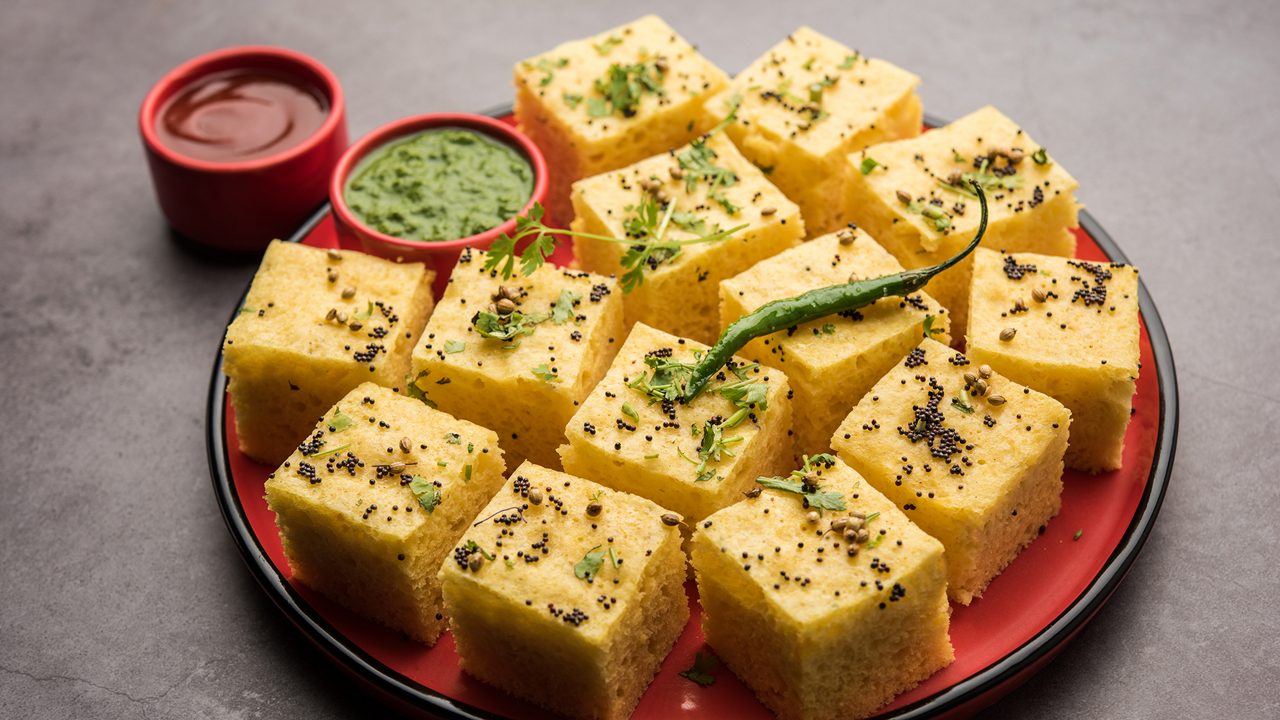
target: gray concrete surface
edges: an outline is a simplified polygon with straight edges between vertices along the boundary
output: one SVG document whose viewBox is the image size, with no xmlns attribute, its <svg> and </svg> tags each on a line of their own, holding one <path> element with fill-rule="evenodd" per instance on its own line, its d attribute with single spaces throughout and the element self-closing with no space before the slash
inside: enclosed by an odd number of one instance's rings
<svg viewBox="0 0 1280 720">
<path fill-rule="evenodd" d="M 229 310 L 253 271 L 253 264 L 212 262 L 174 244 L 155 206 L 135 130 L 136 107 L 151 82 L 176 63 L 201 51 L 238 43 L 280 43 L 316 55 L 333 68 L 347 88 L 353 137 L 398 116 L 432 110 L 477 109 L 510 100 L 509 67 L 519 57 L 641 14 L 638 4 L 429 2 L 98 2 L 5 0 L 0 15 L 0 402 L 0 718 L 344 717 L 385 712 L 315 655 L 255 586 L 228 537 L 211 494 L 204 451 L 204 400 L 211 360 Z M 779 2 L 714 6 L 685 1 L 652 6 L 722 66 L 734 72 L 792 28 L 804 22 L 921 74 L 926 109 L 948 118 L 992 102 L 1029 128 L 1081 182 L 1081 197 L 1139 265 L 1172 335 L 1182 383 L 1182 434 L 1171 492 L 1149 544 L 1113 600 L 1057 660 L 989 712 L 993 716 L 1059 718 L 1276 717 L 1280 712 L 1280 573 L 1276 572 L 1280 394 L 1276 387 L 1280 193 L 1280 3 L 1021 3 L 984 1 L 893 4 Z"/>
</svg>

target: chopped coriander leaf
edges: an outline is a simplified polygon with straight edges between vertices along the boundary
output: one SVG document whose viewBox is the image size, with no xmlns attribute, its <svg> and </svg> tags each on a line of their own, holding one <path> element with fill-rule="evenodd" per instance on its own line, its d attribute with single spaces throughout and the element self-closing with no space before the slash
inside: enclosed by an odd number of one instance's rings
<svg viewBox="0 0 1280 720">
<path fill-rule="evenodd" d="M 828 76 L 819 81 L 809 85 L 809 100 L 814 103 L 822 103 L 823 95 L 825 89 L 835 84 L 834 79 Z"/>
<path fill-rule="evenodd" d="M 461 435 L 455 432 L 449 432 L 451 433 L 446 433 L 444 437 L 449 444 L 455 444 L 453 445 L 461 444 Z"/>
<path fill-rule="evenodd" d="M 561 292 L 554 306 L 551 318 L 554 324 L 559 325 L 563 325 L 574 317 L 575 313 L 574 308 L 574 304 L 581 300 L 581 294 L 565 287 Z"/>
<path fill-rule="evenodd" d="M 735 406 L 741 409 L 756 409 L 762 411 L 767 410 L 767 401 L 768 385 L 762 381 L 753 381 L 745 379 L 719 386 L 716 391 L 723 397 L 733 402 Z"/>
<path fill-rule="evenodd" d="M 536 69 L 544 73 L 538 84 L 542 87 L 545 87 L 553 81 L 554 75 L 554 70 L 565 67 L 569 64 L 568 58 L 563 57 L 553 60 L 546 58 L 540 59 L 535 65 Z"/>
<path fill-rule="evenodd" d="M 735 454 L 728 448 L 743 441 L 742 436 L 727 437 L 723 436 L 723 425 L 706 421 L 700 428 L 696 425 L 690 427 L 695 437 L 700 436 L 701 438 L 697 454 L 695 482 L 704 482 L 718 478 L 716 471 L 708 466 L 712 463 L 719 463 L 724 455 L 731 457 Z M 691 462 L 695 462 L 686 457 Z"/>
<path fill-rule="evenodd" d="M 671 223 L 682 230 L 701 236 L 707 234 L 705 220 L 692 213 L 676 211 L 672 213 Z"/>
<path fill-rule="evenodd" d="M 929 314 L 925 316 L 924 320 L 922 324 L 924 338 L 931 338 L 934 334 L 939 334 L 943 332 L 941 328 L 935 328 L 934 326 L 936 319 L 934 315 Z"/>
<path fill-rule="evenodd" d="M 442 498 L 439 491 L 432 482 L 421 476 L 417 475 L 413 475 L 408 486 L 417 499 L 422 508 L 426 510 L 429 514 L 433 513 L 435 508 L 440 504 Z"/>
<path fill-rule="evenodd" d="M 480 553 L 486 560 L 491 561 L 497 559 L 494 555 L 484 550 L 479 544 L 472 540 L 468 540 L 463 547 L 470 553 Z"/>
<path fill-rule="evenodd" d="M 609 54 L 612 49 L 623 42 L 622 38 L 615 35 L 610 35 L 605 40 L 600 43 L 592 43 L 592 46 L 600 56 L 605 56 Z"/>
<path fill-rule="evenodd" d="M 341 452 L 349 448 L 351 444 L 347 443 L 331 449 L 309 454 L 308 457 L 313 458 L 318 458 L 323 457 Z"/>
<path fill-rule="evenodd" d="M 802 469 L 793 471 L 789 478 L 760 476 L 756 482 L 763 487 L 802 495 L 804 507 L 822 510 L 844 511 L 846 507 L 843 497 L 840 493 L 822 490 L 820 486 L 812 482 L 811 474 L 817 465 L 827 468 L 834 466 L 835 458 L 827 453 L 804 457 Z"/>
<path fill-rule="evenodd" d="M 446 353 L 453 354 L 464 352 L 466 346 L 465 342 L 454 340 L 447 340 L 444 344 L 444 350 Z"/>
<path fill-rule="evenodd" d="M 483 337 L 501 340 L 510 340 L 519 336 L 532 334 L 536 329 L 536 325 L 548 319 L 549 315 L 544 313 L 526 314 L 517 310 L 506 315 L 502 315 L 486 310 L 475 313 L 472 318 L 472 327 Z"/>
<path fill-rule="evenodd" d="M 622 412 L 634 422 L 639 422 L 639 418 L 638 414 L 632 406 L 624 402 L 621 408 Z"/>
<path fill-rule="evenodd" d="M 990 159 L 982 159 L 979 168 L 975 171 L 954 174 L 945 180 L 939 180 L 940 186 L 944 189 L 972 198 L 978 197 L 970 188 L 972 183 L 976 183 L 985 190 L 1015 190 L 1023 186 L 1024 177 L 1015 173 L 998 175 L 990 170 Z"/>
<path fill-rule="evenodd" d="M 597 575 L 602 565 L 605 552 L 597 545 L 589 550 L 582 559 L 575 564 L 574 569 L 574 573 L 577 578 L 583 580 L 589 580 Z"/>
<path fill-rule="evenodd" d="M 609 109 L 607 104 L 603 99 L 595 97 L 591 97 L 587 99 L 587 107 L 588 115 L 593 118 L 605 117 L 609 115 Z"/>
<path fill-rule="evenodd" d="M 735 215 L 739 212 L 739 208 L 735 205 L 724 195 L 718 191 L 712 191 L 707 194 L 709 198 L 720 205 L 728 215 Z"/>
<path fill-rule="evenodd" d="M 925 217 L 933 221 L 936 230 L 941 231 L 946 230 L 951 224 L 949 216 L 943 211 L 934 205 L 926 205 L 921 208 L 920 213 Z"/>
<path fill-rule="evenodd" d="M 352 418 L 341 411 L 340 407 L 336 406 L 334 410 L 333 416 L 328 424 L 328 428 L 331 433 L 336 433 L 344 431 L 350 428 L 355 423 Z"/>
<path fill-rule="evenodd" d="M 809 472 L 813 470 L 814 466 L 820 465 L 825 469 L 829 469 L 835 466 L 836 460 L 835 456 L 828 453 L 821 453 L 810 456 L 804 456 L 802 466 L 804 472 Z"/>
<path fill-rule="evenodd" d="M 582 95 L 565 92 L 562 95 L 563 100 L 568 107 L 572 109 L 576 109 L 583 99 Z"/>
<path fill-rule="evenodd" d="M 692 666 L 688 669 L 679 673 L 679 675 L 703 687 L 708 687 L 715 684 L 717 678 L 709 672 L 718 666 L 718 660 L 709 653 L 697 652 Z"/>
<path fill-rule="evenodd" d="M 544 363 L 531 370 L 532 374 L 545 382 L 550 383 L 561 382 L 560 378 L 555 372 L 548 368 L 548 364 Z"/>
<path fill-rule="evenodd" d="M 860 169 L 862 175 L 867 175 L 881 164 L 873 158 L 866 156 L 861 160 Z"/>
<path fill-rule="evenodd" d="M 852 69 L 859 58 L 859 53 L 855 51 L 854 54 L 846 55 L 844 59 L 837 67 L 841 70 L 848 70 Z"/>
<path fill-rule="evenodd" d="M 789 492 L 801 495 L 806 507 L 828 510 L 841 511 L 847 509 L 843 497 L 840 493 L 824 491 L 815 485 L 812 491 L 807 491 L 802 480 L 793 480 L 776 477 L 760 476 L 756 482 L 763 487 Z"/>
<path fill-rule="evenodd" d="M 642 62 L 629 65 L 612 64 L 603 77 L 595 80 L 593 84 L 593 90 L 602 102 L 601 109 L 607 104 L 607 110 L 604 114 L 616 114 L 628 118 L 635 115 L 644 94 L 665 95 L 665 91 L 662 85 L 665 74 L 659 62 Z M 589 112 L 594 118 L 596 110 L 589 104 Z"/>
<path fill-rule="evenodd" d="M 645 357 L 644 363 L 653 370 L 651 375 L 643 374 L 627 383 L 629 387 L 649 396 L 651 403 L 663 400 L 676 401 L 682 398 L 696 363 L 685 363 L 667 357 Z"/>
<path fill-rule="evenodd" d="M 718 154 L 706 144 L 706 139 L 710 134 L 693 141 L 688 149 L 678 153 L 676 159 L 683 173 L 686 192 L 693 192 L 700 180 L 712 187 L 730 187 L 738 181 L 738 177 L 734 171 L 718 165 L 714 161 L 718 158 Z"/>
</svg>

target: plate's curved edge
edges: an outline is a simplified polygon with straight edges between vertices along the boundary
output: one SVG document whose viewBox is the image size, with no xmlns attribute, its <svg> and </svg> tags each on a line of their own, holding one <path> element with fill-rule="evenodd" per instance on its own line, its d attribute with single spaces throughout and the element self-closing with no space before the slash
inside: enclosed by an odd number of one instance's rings
<svg viewBox="0 0 1280 720">
<path fill-rule="evenodd" d="M 1178 430 L 1179 403 L 1175 364 L 1164 324 L 1144 283 L 1139 278 L 1139 299 L 1140 311 L 1150 339 L 1156 370 L 1160 405 L 1155 453 L 1138 509 L 1118 544 L 1094 580 L 1052 623 L 1005 657 L 953 686 L 880 718 L 899 720 L 920 718 L 958 708 L 1016 679 L 1018 675 L 1041 660 L 1048 660 L 1092 618 L 1118 587 L 1143 547 L 1162 505 L 1172 473 Z M 1106 231 L 1087 211 L 1080 211 L 1080 225 L 1113 262 L 1128 263 L 1128 258 Z M 928 125 L 938 126 L 930 117 Z"/>
<path fill-rule="evenodd" d="M 1139 305 L 1155 359 L 1160 404 L 1155 456 L 1137 511 L 1116 548 L 1093 581 L 1052 623 L 1004 658 L 951 687 L 879 718 L 902 720 L 922 718 L 960 708 L 1018 679 L 1021 673 L 1053 655 L 1085 625 L 1117 589 L 1143 547 L 1161 507 L 1171 476 L 1178 432 L 1179 402 L 1176 372 L 1171 346 L 1164 325 L 1146 286 L 1139 279 Z M 401 676 L 343 637 L 334 627 L 313 612 L 275 569 L 250 528 L 230 476 L 228 448 L 224 432 L 226 379 L 222 372 L 221 345 L 214 360 L 208 397 L 206 443 L 212 483 L 222 516 L 249 570 L 277 606 L 305 636 L 346 670 L 399 704 L 466 720 L 502 720 L 501 716 L 454 700 Z M 1090 213 L 1081 210 L 1080 225 L 1113 262 L 1128 263 L 1128 258 Z M 330 212 L 326 202 L 287 241 L 300 243 Z M 496 117 L 511 114 L 511 105 L 499 105 L 481 113 Z M 926 113 L 925 124 L 932 128 L 947 123 Z M 247 286 L 227 323 L 235 317 L 248 291 Z"/>
</svg>

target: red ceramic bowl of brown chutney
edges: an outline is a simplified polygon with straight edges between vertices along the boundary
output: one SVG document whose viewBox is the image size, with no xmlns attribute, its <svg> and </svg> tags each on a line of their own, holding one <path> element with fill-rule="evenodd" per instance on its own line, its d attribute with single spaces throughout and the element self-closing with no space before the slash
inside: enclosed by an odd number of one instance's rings
<svg viewBox="0 0 1280 720">
<path fill-rule="evenodd" d="M 274 238 L 287 236 L 325 201 L 331 172 L 348 143 L 343 92 L 334 74 L 313 58 L 289 49 L 259 46 L 225 48 L 191 59 L 167 73 L 145 96 L 139 114 L 140 131 L 159 204 L 173 230 L 201 245 L 240 253 L 259 251 Z"/>
</svg>

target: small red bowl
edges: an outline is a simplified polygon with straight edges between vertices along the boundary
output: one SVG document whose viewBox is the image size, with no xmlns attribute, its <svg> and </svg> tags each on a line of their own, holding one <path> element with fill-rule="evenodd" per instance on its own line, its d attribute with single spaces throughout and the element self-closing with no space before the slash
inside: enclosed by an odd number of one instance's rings
<svg viewBox="0 0 1280 720">
<path fill-rule="evenodd" d="M 367 226 L 350 210 L 343 197 L 348 178 L 359 162 L 371 152 L 398 138 L 430 129 L 450 127 L 467 129 L 482 133 L 515 149 L 528 161 L 533 171 L 534 182 L 531 197 L 517 216 L 524 215 L 537 203 L 545 205 L 548 191 L 547 166 L 542 153 L 528 137 L 508 125 L 486 116 L 466 113 L 432 113 L 407 118 L 384 125 L 360 139 L 343 154 L 332 174 L 329 191 L 335 224 L 339 237 L 346 241 L 357 241 L 368 253 L 396 261 L 423 262 L 436 272 L 435 292 L 438 298 L 443 292 L 448 278 L 464 248 L 487 249 L 501 234 L 514 232 L 517 217 L 512 217 L 501 225 L 471 236 L 443 241 L 427 241 L 409 240 L 385 234 Z"/>
<path fill-rule="evenodd" d="M 193 58 L 167 73 L 147 92 L 139 113 L 140 130 L 159 205 L 174 230 L 200 244 L 232 252 L 259 251 L 275 238 L 287 237 L 325 200 L 330 173 L 348 144 L 344 95 L 335 74 L 315 59 L 289 49 L 261 46 L 245 46 L 222 49 Z M 156 129 L 158 117 L 167 100 L 194 82 L 213 73 L 245 69 L 278 73 L 312 86 L 326 97 L 330 109 L 321 127 L 301 143 L 265 157 L 242 161 L 215 162 L 189 157 L 164 145 Z"/>
</svg>

